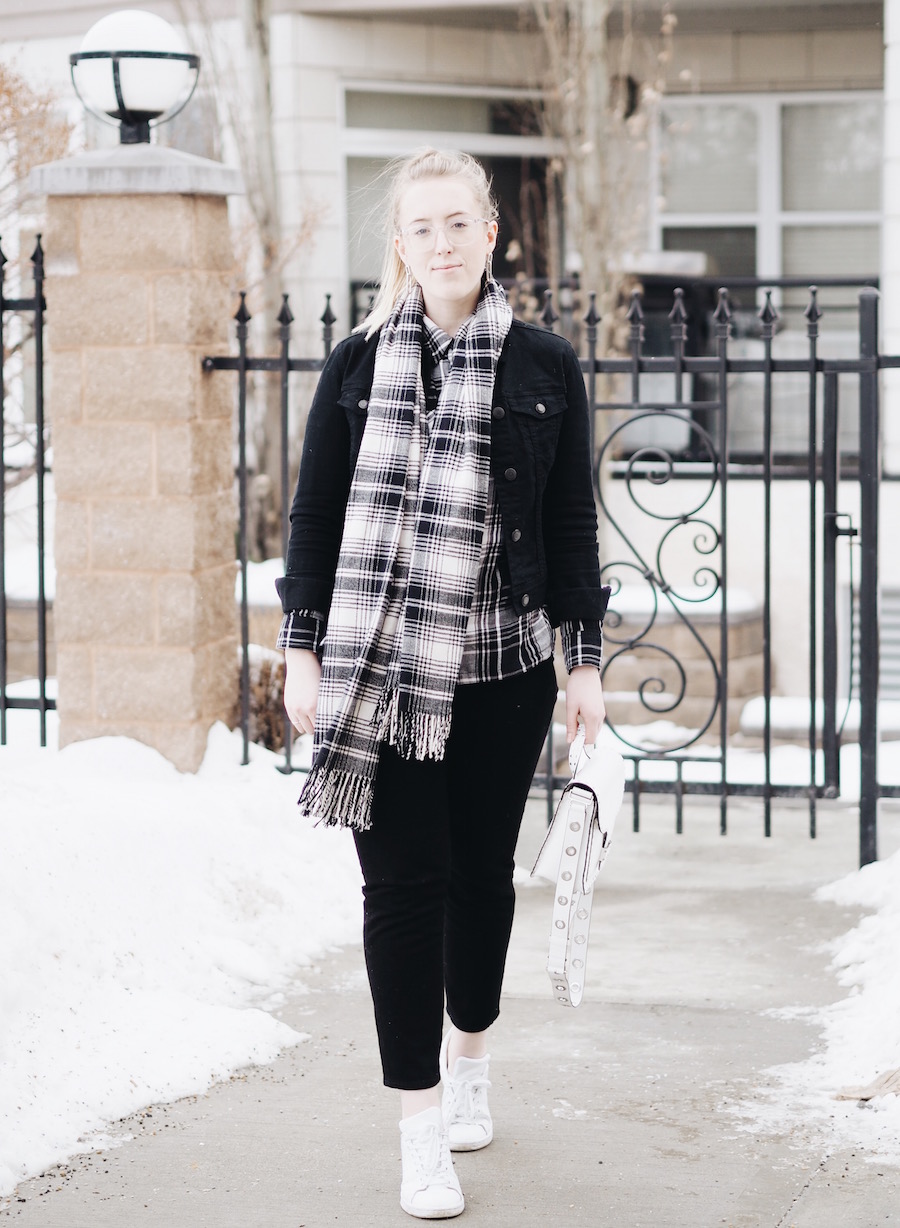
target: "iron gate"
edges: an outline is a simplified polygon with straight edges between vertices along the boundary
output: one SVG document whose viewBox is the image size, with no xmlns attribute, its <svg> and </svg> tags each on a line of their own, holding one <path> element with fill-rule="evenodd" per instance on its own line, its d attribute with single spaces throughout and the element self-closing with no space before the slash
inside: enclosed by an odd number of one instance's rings
<svg viewBox="0 0 900 1228">
<path fill-rule="evenodd" d="M 900 359 L 878 355 L 877 292 L 870 281 L 858 296 L 858 352 L 853 358 L 821 356 L 819 290 L 795 279 L 762 282 L 745 278 L 740 289 L 765 296 L 755 318 L 755 354 L 734 354 L 732 292 L 721 288 L 705 323 L 710 339 L 705 354 L 692 347 L 684 291 L 676 288 L 665 318 L 666 343 L 648 351 L 641 291 L 635 290 L 627 313 L 628 355 L 598 358 L 599 320 L 593 301 L 582 323 L 585 372 L 592 414 L 597 498 L 606 535 L 604 577 L 614 588 L 604 629 L 604 687 L 616 697 L 615 675 L 627 666 L 633 676 L 627 692 L 644 719 L 625 727 L 613 699 L 608 719 L 634 772 L 628 783 L 635 829 L 639 826 L 642 795 L 665 793 L 674 796 L 677 830 L 682 828 L 683 798 L 689 794 L 718 796 L 721 832 L 727 831 L 729 797 L 761 797 L 765 834 L 770 835 L 773 798 L 805 798 L 813 838 L 819 800 L 839 797 L 842 712 L 849 695 L 838 696 L 839 644 L 837 558 L 844 539 L 858 543 L 860 812 L 860 863 L 876 859 L 878 798 L 900 795 L 900 786 L 878 783 L 878 654 L 879 369 L 900 366 Z M 804 484 L 808 521 L 800 580 L 807 605 L 804 779 L 779 780 L 775 771 L 772 563 L 778 536 L 773 518 L 773 491 L 784 481 Z M 762 492 L 763 591 L 758 595 L 761 647 L 761 780 L 740 780 L 733 770 L 733 687 L 730 672 L 729 490 L 749 480 Z M 246 459 L 248 373 L 256 371 L 279 373 L 282 411 L 282 535 L 286 552 L 290 494 L 287 441 L 290 372 L 320 370 L 332 346 L 335 318 L 326 302 L 321 358 L 293 358 L 290 353 L 292 317 L 286 295 L 280 317 L 280 354 L 251 358 L 247 351 L 249 316 L 243 296 L 237 317 L 237 356 L 205 358 L 204 368 L 238 373 L 243 660 L 242 699 L 245 760 L 248 752 L 247 474 Z M 801 455 L 786 460 L 774 450 L 776 391 L 787 376 L 804 384 L 806 439 Z M 755 378 L 763 417 L 756 459 L 738 458 L 731 447 L 733 380 Z M 772 297 L 807 285 L 804 354 L 786 357 L 775 354 L 780 318 Z M 840 379 L 858 387 L 858 437 L 848 456 L 839 444 Z M 669 571 L 666 556 L 676 537 L 688 533 L 697 564 L 690 589 Z M 673 720 L 687 705 L 700 672 L 706 672 L 705 711 L 676 726 Z M 859 488 L 859 523 L 850 524 L 838 504 L 848 482 Z M 639 727 L 664 717 L 671 728 L 668 745 L 648 744 Z M 620 604 L 635 584 L 645 593 L 637 623 Z M 534 781 L 546 789 L 549 814 L 561 780 L 548 771 Z M 688 655 L 666 641 L 663 629 L 667 620 L 690 650 Z M 559 319 L 548 293 L 541 323 L 551 330 Z M 647 495 L 676 492 L 665 510 L 651 508 Z M 634 528 L 643 517 L 659 526 L 653 542 Z M 285 771 L 292 771 L 291 727 L 285 718 Z M 645 385 L 663 378 L 670 384 L 666 395 L 647 395 Z M 662 663 L 636 680 L 633 673 L 648 656 Z M 863 286 L 863 280 L 820 279 L 819 286 Z M 664 442 L 673 425 L 686 437 L 677 449 Z M 551 731 L 546 762 L 555 762 Z"/>
</svg>

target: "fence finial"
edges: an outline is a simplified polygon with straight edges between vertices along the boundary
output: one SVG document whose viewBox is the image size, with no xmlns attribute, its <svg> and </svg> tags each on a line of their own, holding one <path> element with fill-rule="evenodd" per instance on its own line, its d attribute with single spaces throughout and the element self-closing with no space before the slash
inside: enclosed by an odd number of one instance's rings
<svg viewBox="0 0 900 1228">
<path fill-rule="evenodd" d="M 592 290 L 589 294 L 589 306 L 583 320 L 588 329 L 596 329 L 602 318 L 597 310 L 596 303 L 596 292 Z"/>
<path fill-rule="evenodd" d="M 42 233 L 36 233 L 36 244 L 30 260 L 34 266 L 42 268 L 44 261 L 44 251 L 42 245 Z"/>
<path fill-rule="evenodd" d="M 772 301 L 772 290 L 766 290 L 765 301 L 763 306 L 758 313 L 758 317 L 761 323 L 761 336 L 763 340 L 768 340 L 772 338 L 775 330 L 775 326 L 779 319 L 779 314 Z"/>
<path fill-rule="evenodd" d="M 713 316 L 716 326 L 717 335 L 721 338 L 728 338 L 730 334 L 732 314 L 729 299 L 728 287 L 721 287 L 718 291 L 718 302 Z"/>
<path fill-rule="evenodd" d="M 552 331 L 554 325 L 560 318 L 553 304 L 553 293 L 551 289 L 544 290 L 544 306 L 539 317 L 541 323 L 546 330 Z"/>
<path fill-rule="evenodd" d="M 818 287 L 812 284 L 809 288 L 810 298 L 804 313 L 807 323 L 808 338 L 812 338 L 818 336 L 818 322 L 821 318 L 823 313 L 818 302 Z"/>
<path fill-rule="evenodd" d="M 673 341 L 683 342 L 687 341 L 687 322 L 689 317 L 684 304 L 684 289 L 679 287 L 674 290 L 674 304 L 668 316 L 671 326 L 671 336 Z"/>
<path fill-rule="evenodd" d="M 240 304 L 238 309 L 233 318 L 237 321 L 238 325 L 247 325 L 252 317 L 246 305 L 246 292 L 240 291 Z"/>
<path fill-rule="evenodd" d="M 294 317 L 289 305 L 289 295 L 285 292 L 282 296 L 282 305 L 279 313 L 277 317 L 278 322 L 283 329 L 287 329 L 293 321 Z"/>
</svg>

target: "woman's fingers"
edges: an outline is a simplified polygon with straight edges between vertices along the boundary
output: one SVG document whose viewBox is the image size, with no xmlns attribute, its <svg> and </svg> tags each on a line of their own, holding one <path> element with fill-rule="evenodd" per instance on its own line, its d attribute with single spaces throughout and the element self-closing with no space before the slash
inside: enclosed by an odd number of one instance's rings
<svg viewBox="0 0 900 1228">
<path fill-rule="evenodd" d="M 284 705 L 287 715 L 298 732 L 312 734 L 314 730 L 321 671 L 321 667 L 316 654 L 310 651 L 298 649 L 289 650 L 285 654 L 286 668 L 285 672 Z"/>
<path fill-rule="evenodd" d="M 599 671 L 594 666 L 579 666 L 571 671 L 566 688 L 566 708 L 567 740 L 570 745 L 575 738 L 579 720 L 583 723 L 585 730 L 585 742 L 590 745 L 596 742 L 605 717 L 605 708 Z"/>
</svg>

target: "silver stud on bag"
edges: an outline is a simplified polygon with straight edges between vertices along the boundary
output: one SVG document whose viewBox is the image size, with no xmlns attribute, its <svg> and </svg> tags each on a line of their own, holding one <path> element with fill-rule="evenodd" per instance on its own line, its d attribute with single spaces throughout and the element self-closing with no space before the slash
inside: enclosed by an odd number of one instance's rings
<svg viewBox="0 0 900 1228">
<path fill-rule="evenodd" d="M 580 822 L 574 822 L 570 824 L 570 830 L 578 832 L 581 828 Z"/>
<path fill-rule="evenodd" d="M 558 896 L 558 903 L 563 906 L 567 905 L 569 901 L 566 896 Z"/>
<path fill-rule="evenodd" d="M 557 929 L 565 929 L 565 922 L 561 920 L 557 920 L 555 924 Z"/>
<path fill-rule="evenodd" d="M 578 850 L 573 846 L 568 846 L 565 851 L 567 856 L 575 856 Z"/>
</svg>

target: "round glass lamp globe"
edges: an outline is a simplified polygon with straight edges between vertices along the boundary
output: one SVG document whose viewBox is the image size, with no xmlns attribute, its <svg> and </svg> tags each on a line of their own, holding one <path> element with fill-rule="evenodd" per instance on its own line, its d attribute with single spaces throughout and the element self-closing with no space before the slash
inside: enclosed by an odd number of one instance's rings
<svg viewBox="0 0 900 1228">
<path fill-rule="evenodd" d="M 125 58 L 119 62 L 120 82 L 126 111 L 133 117 L 151 119 L 159 116 L 176 104 L 186 90 L 191 70 L 186 62 L 152 58 L 142 59 Z M 114 52 L 136 51 L 185 53 L 187 49 L 177 31 L 167 21 L 152 13 L 141 10 L 120 10 L 99 20 L 88 30 L 81 44 L 81 52 L 101 51 Z M 117 119 L 122 118 L 114 87 L 112 62 L 107 59 L 81 61 L 76 68 L 79 94 L 88 105 Z"/>
</svg>

